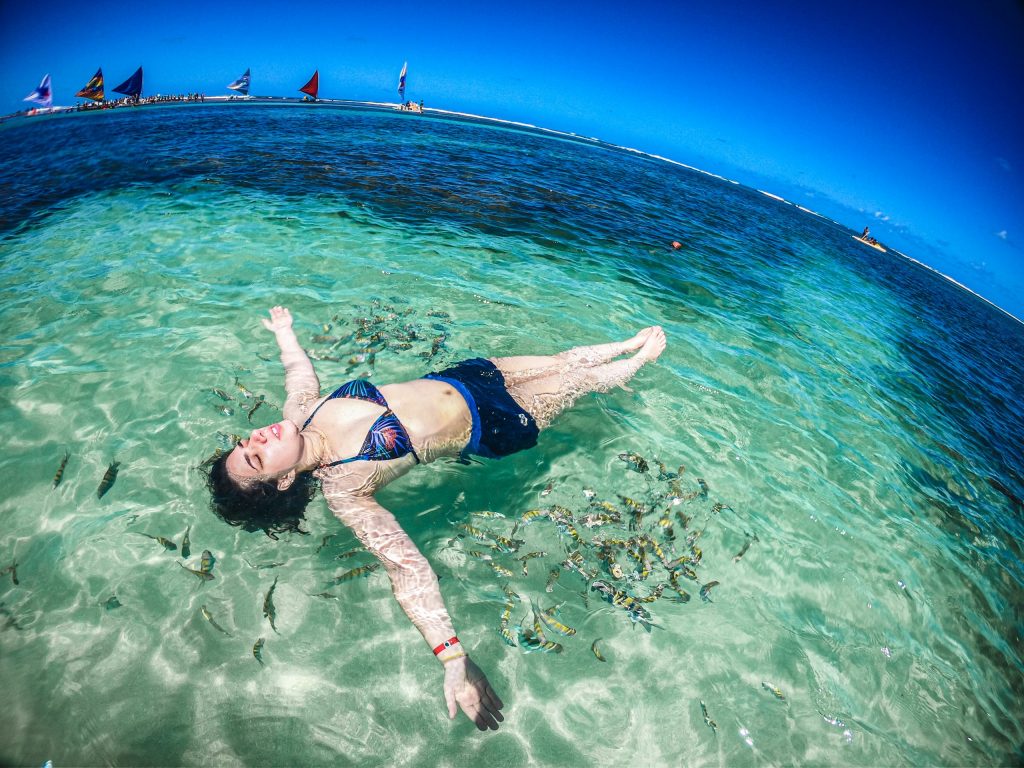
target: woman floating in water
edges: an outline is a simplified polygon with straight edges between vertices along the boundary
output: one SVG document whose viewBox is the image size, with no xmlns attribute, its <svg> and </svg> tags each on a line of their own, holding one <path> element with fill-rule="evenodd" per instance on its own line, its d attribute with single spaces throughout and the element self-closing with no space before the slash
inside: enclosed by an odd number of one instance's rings
<svg viewBox="0 0 1024 768">
<path fill-rule="evenodd" d="M 459 706 L 481 730 L 498 728 L 503 703 L 458 640 L 432 568 L 392 514 L 375 502 L 373 494 L 417 465 L 445 457 L 472 455 L 497 459 L 536 445 L 538 433 L 582 395 L 624 385 L 644 364 L 656 360 L 667 344 L 661 327 L 646 328 L 627 341 L 573 349 L 551 356 L 527 356 L 468 360 L 418 380 L 378 387 L 362 380 L 350 381 L 323 398 L 313 365 L 296 338 L 289 309 L 275 306 L 262 325 L 275 334 L 285 371 L 284 421 L 255 430 L 212 466 L 209 479 L 216 509 L 226 520 L 294 513 L 311 500 L 311 474 L 319 479 L 330 510 L 384 566 L 389 575 L 395 597 L 444 668 L 444 694 L 451 719 Z"/>
</svg>

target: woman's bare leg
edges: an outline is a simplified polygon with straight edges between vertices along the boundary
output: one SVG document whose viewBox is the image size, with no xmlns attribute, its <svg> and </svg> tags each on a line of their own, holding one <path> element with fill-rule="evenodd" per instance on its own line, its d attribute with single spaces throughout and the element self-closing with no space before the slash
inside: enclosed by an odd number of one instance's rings
<svg viewBox="0 0 1024 768">
<path fill-rule="evenodd" d="M 656 360 L 667 344 L 661 327 L 645 329 L 638 351 L 631 358 L 607 362 L 592 362 L 619 349 L 637 350 L 635 343 L 640 334 L 627 342 L 575 349 L 552 357 L 512 358 L 496 358 L 492 361 L 503 374 L 508 392 L 516 402 L 536 420 L 540 428 L 546 428 L 556 416 L 568 408 L 580 397 L 591 392 L 606 392 L 616 386 L 624 385 L 644 364 Z M 531 360 L 532 368 L 523 364 Z"/>
<path fill-rule="evenodd" d="M 523 356 L 496 358 L 491 359 L 504 375 L 531 372 L 538 376 L 548 375 L 554 370 L 561 370 L 567 362 L 591 366 L 605 363 L 623 355 L 635 352 L 640 349 L 654 328 L 650 327 L 640 331 L 632 338 L 625 341 L 573 348 L 558 354 L 549 356 Z"/>
</svg>

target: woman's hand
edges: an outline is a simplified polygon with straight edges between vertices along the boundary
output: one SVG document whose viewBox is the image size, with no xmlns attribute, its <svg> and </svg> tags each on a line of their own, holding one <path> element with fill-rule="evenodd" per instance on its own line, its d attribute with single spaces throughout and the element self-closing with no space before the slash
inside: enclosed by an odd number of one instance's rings
<svg viewBox="0 0 1024 768">
<path fill-rule="evenodd" d="M 282 330 L 291 329 L 292 325 L 292 317 L 288 309 L 280 306 L 275 306 L 269 310 L 270 315 L 270 319 L 264 318 L 261 320 L 264 327 L 275 334 Z"/>
<path fill-rule="evenodd" d="M 455 719 L 458 705 L 481 731 L 489 729 L 497 730 L 499 722 L 504 721 L 500 710 L 504 704 L 491 687 L 483 673 L 467 655 L 453 660 L 444 664 L 445 673 L 444 690 L 450 718 Z"/>
</svg>

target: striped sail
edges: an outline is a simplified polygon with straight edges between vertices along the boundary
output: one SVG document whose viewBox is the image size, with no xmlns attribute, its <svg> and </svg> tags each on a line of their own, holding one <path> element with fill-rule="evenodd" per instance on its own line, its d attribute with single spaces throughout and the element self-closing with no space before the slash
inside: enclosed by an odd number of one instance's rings
<svg viewBox="0 0 1024 768">
<path fill-rule="evenodd" d="M 104 100 L 104 83 L 102 71 L 100 67 L 97 72 L 83 88 L 75 94 L 76 96 L 85 98 L 99 102 Z"/>
</svg>

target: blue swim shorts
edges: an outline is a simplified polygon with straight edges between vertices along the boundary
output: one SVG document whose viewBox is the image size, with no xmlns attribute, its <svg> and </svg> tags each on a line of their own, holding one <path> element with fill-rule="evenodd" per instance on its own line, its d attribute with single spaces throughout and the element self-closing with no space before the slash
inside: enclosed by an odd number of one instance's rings
<svg viewBox="0 0 1024 768">
<path fill-rule="evenodd" d="M 534 418 L 518 405 L 507 391 L 503 375 L 491 361 L 481 358 L 466 360 L 439 372 L 427 374 L 424 378 L 442 381 L 449 384 L 459 392 L 466 401 L 473 420 L 472 435 L 464 453 L 489 458 L 500 458 L 534 446 L 537 442 L 539 429 Z"/>
</svg>

